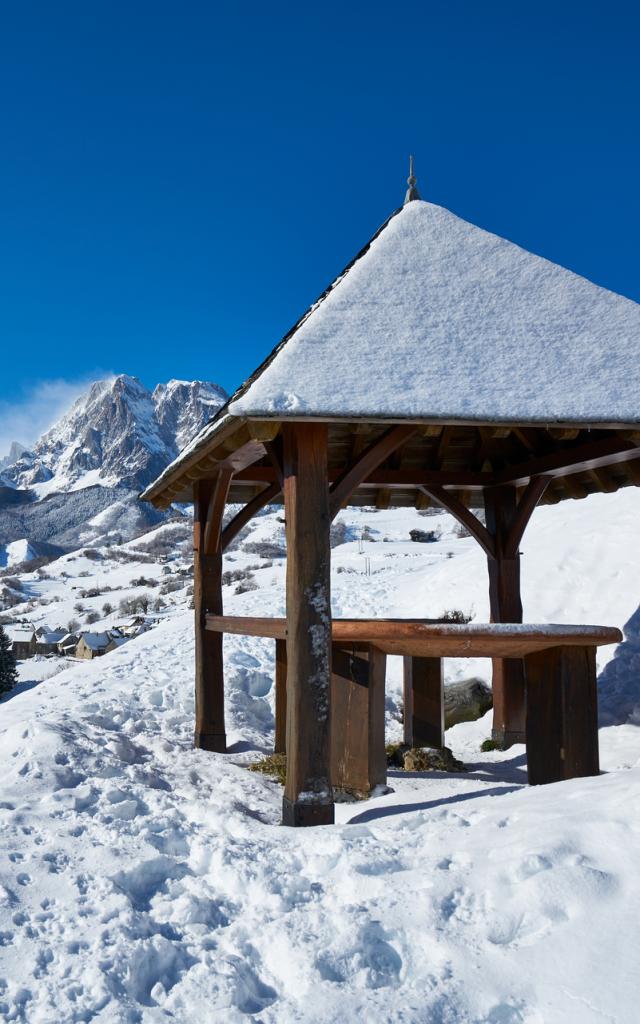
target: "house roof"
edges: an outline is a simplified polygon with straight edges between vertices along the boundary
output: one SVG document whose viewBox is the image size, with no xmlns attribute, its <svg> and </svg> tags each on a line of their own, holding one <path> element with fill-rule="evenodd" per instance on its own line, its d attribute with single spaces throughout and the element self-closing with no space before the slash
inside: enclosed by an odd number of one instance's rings
<svg viewBox="0 0 640 1024">
<path fill-rule="evenodd" d="M 52 645 L 57 644 L 66 636 L 63 630 L 59 631 L 49 631 L 41 633 L 38 638 L 38 642 L 42 644 Z"/>
<path fill-rule="evenodd" d="M 395 213 L 347 269 L 304 316 L 250 380 L 231 399 L 227 410 L 234 416 L 293 418 L 308 416 L 418 418 L 454 421 L 640 423 L 640 365 L 635 355 L 640 341 L 640 306 L 476 226 L 431 203 L 415 199 Z"/>
<path fill-rule="evenodd" d="M 35 634 L 35 629 L 31 626 L 14 625 L 16 626 L 5 626 L 4 628 L 7 635 L 12 642 L 30 642 Z"/>
<path fill-rule="evenodd" d="M 92 650 L 100 650 L 107 646 L 111 641 L 111 636 L 105 632 L 103 633 L 83 633 L 80 639 L 84 641 L 87 647 Z"/>
</svg>

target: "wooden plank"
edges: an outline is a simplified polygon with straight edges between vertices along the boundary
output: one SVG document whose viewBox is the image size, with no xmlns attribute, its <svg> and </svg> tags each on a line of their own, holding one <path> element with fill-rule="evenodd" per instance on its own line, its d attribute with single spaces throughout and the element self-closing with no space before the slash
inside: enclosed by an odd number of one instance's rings
<svg viewBox="0 0 640 1024">
<path fill-rule="evenodd" d="M 451 514 L 459 522 L 467 528 L 490 558 L 495 558 L 495 542 L 490 533 L 475 515 L 457 498 L 440 487 L 431 485 L 427 487 L 421 487 L 433 500 Z"/>
<path fill-rule="evenodd" d="M 526 723 L 528 772 L 530 785 L 544 784 L 571 778 L 598 775 L 599 769 L 595 649 L 591 647 L 557 647 L 544 652 L 528 655 L 525 660 L 527 687 L 527 716 Z"/>
<path fill-rule="evenodd" d="M 274 753 L 286 753 L 286 732 L 287 698 L 286 690 L 287 678 L 287 663 L 286 640 L 282 639 L 276 639 L 275 644 L 275 736 Z"/>
<path fill-rule="evenodd" d="M 444 694 L 442 658 L 432 658 L 404 656 L 404 742 L 412 747 L 444 747 Z"/>
<path fill-rule="evenodd" d="M 599 646 L 622 642 L 621 630 L 613 627 L 560 625 L 460 624 L 443 623 L 439 620 L 361 619 L 333 619 L 332 624 L 332 638 L 335 643 L 371 643 L 388 653 L 413 653 L 417 656 L 434 657 L 489 657 L 496 653 L 500 656 L 522 658 L 526 653 L 558 646 Z M 207 615 L 207 629 L 216 632 L 284 639 L 288 636 L 285 618 L 271 618 Z"/>
<path fill-rule="evenodd" d="M 282 489 L 280 483 L 276 482 L 268 486 L 245 505 L 227 525 L 222 531 L 220 545 L 224 552 L 240 531 L 251 519 L 259 511 L 278 497 Z"/>
<path fill-rule="evenodd" d="M 287 729 L 286 734 L 287 776 L 283 801 L 283 824 L 295 826 L 325 824 L 334 822 L 334 808 L 330 777 L 331 695 L 330 521 L 328 483 L 328 435 L 326 423 L 296 423 L 283 426 L 285 485 L 284 489 L 287 547 Z"/>
<path fill-rule="evenodd" d="M 350 793 L 367 794 L 376 786 L 386 784 L 385 721 L 385 679 L 386 655 L 372 645 L 357 645 L 343 646 L 334 643 L 332 648 L 331 731 L 331 776 L 333 787 Z"/>
<path fill-rule="evenodd" d="M 387 458 L 416 433 L 416 426 L 396 426 L 391 428 L 369 445 L 350 465 L 346 467 L 332 485 L 330 492 L 330 512 L 332 520 L 342 506 L 346 503 L 350 495 L 357 489 L 361 482 Z"/>
<path fill-rule="evenodd" d="M 206 554 L 204 539 L 210 504 L 214 496 L 214 485 L 212 481 L 201 481 L 197 486 L 197 495 L 194 513 L 194 615 L 195 637 L 195 721 L 194 746 L 211 751 L 223 752 L 227 749 L 224 716 L 223 634 L 213 633 L 206 628 L 206 614 L 222 615 L 222 553 Z"/>
</svg>

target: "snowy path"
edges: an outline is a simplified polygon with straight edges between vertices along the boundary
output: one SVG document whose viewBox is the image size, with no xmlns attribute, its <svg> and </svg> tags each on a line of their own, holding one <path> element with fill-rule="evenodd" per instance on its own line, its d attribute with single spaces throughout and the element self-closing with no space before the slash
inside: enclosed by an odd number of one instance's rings
<svg viewBox="0 0 640 1024">
<path fill-rule="evenodd" d="M 640 831 L 640 781 L 638 729 L 627 725 L 601 731 L 608 776 L 537 789 L 523 787 L 523 751 L 478 755 L 488 724 L 462 725 L 449 733 L 451 745 L 474 769 L 463 776 L 389 777 L 395 793 L 367 803 L 339 806 L 336 827 L 302 832 L 279 828 L 280 788 L 232 763 L 246 756 L 241 748 L 225 757 L 192 751 L 191 616 L 185 613 L 102 660 L 60 674 L 2 704 L 0 834 L 0 1016 L 33 1024 L 69 1022 L 241 1021 L 250 1016 L 265 1023 L 331 1021 L 527 1024 L 629 1024 L 637 1019 Z M 252 704 L 262 708 L 264 733 L 271 712 L 265 702 L 246 693 L 231 700 L 231 717 L 247 723 Z"/>
</svg>

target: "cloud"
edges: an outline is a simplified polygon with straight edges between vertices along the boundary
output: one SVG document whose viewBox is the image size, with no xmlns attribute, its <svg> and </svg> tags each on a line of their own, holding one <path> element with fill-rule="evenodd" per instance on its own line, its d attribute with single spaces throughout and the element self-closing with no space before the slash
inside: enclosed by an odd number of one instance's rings
<svg viewBox="0 0 640 1024">
<path fill-rule="evenodd" d="M 37 381 L 21 396 L 14 401 L 0 400 L 0 458 L 8 453 L 12 441 L 18 441 L 28 447 L 34 444 L 40 436 L 54 424 L 90 386 L 96 379 L 107 379 L 114 374 L 97 372 L 90 377 L 78 378 L 70 380 L 56 379 Z"/>
</svg>

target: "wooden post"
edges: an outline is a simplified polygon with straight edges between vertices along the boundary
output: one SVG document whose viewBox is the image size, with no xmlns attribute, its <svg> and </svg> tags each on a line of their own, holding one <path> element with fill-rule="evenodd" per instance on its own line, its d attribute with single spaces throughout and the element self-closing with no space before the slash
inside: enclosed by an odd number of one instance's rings
<svg viewBox="0 0 640 1024">
<path fill-rule="evenodd" d="M 205 627 L 206 613 L 222 614 L 222 553 L 220 549 L 220 532 L 224 506 L 232 474 L 223 471 L 215 480 L 202 480 L 197 483 L 194 516 L 194 597 L 195 639 L 195 722 L 194 747 L 217 752 L 226 752 L 226 738 L 224 713 L 223 634 L 207 631 Z"/>
<path fill-rule="evenodd" d="M 576 777 L 599 775 L 599 763 L 597 717 L 597 693 L 595 648 L 559 647 L 528 655 L 525 659 L 527 687 L 527 746 L 528 778 L 531 785 L 548 783 Z"/>
<path fill-rule="evenodd" d="M 349 793 L 368 794 L 376 785 L 386 785 L 385 719 L 385 682 L 386 654 L 373 645 L 351 644 L 347 646 L 335 643 L 332 648 L 331 719 L 331 778 L 334 786 Z"/>
<path fill-rule="evenodd" d="M 287 659 L 286 640 L 276 639 L 275 644 L 275 736 L 274 753 L 286 753 L 286 724 L 287 708 L 286 691 L 287 669 Z"/>
<path fill-rule="evenodd" d="M 517 511 L 516 488 L 506 485 L 485 489 L 484 496 L 487 529 L 495 540 L 495 557 L 488 556 L 489 585 L 491 621 L 498 623 L 521 623 L 523 615 L 520 587 L 520 556 L 517 550 L 509 557 L 505 557 L 505 550 L 511 529 L 516 519 Z M 493 739 L 505 747 L 525 741 L 525 687 L 523 662 L 519 659 L 505 659 L 493 658 Z"/>
<path fill-rule="evenodd" d="M 287 727 L 286 731 L 287 775 L 283 805 L 283 825 L 302 826 L 334 823 L 334 808 L 330 777 L 330 742 L 331 720 L 330 695 L 331 666 L 330 535 L 328 468 L 328 432 L 326 424 L 296 422 L 283 427 L 284 455 L 284 491 L 287 545 Z"/>
<path fill-rule="evenodd" d="M 404 743 L 412 747 L 433 747 L 440 748 L 444 746 L 444 695 L 442 659 L 438 658 L 405 656 L 403 660 L 404 666 Z"/>
</svg>

